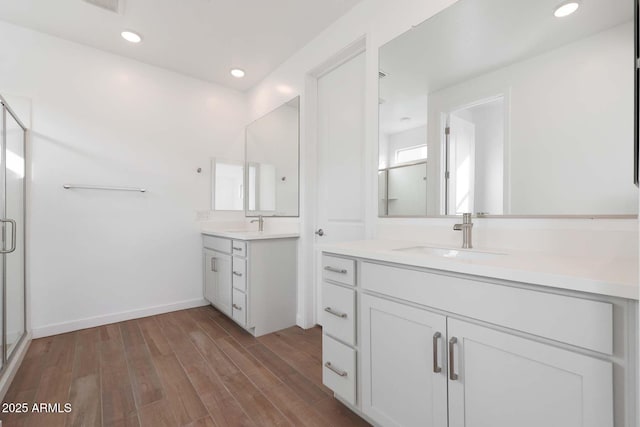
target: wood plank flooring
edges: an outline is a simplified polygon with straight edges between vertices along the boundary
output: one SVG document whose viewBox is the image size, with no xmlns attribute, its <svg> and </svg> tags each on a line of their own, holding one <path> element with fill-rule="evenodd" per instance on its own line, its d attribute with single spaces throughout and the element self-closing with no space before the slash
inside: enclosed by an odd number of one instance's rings
<svg viewBox="0 0 640 427">
<path fill-rule="evenodd" d="M 222 427 L 227 426 L 365 426 L 369 425 L 335 399 L 322 383 L 322 366 L 321 329 L 317 327 L 309 330 L 294 327 L 256 339 L 212 307 L 203 307 L 155 316 L 34 340 L 5 398 L 5 403 L 27 402 L 30 409 L 34 403 L 71 403 L 73 409 L 68 413 L 1 413 L 2 427 L 15 426 L 154 426 Z"/>
</svg>

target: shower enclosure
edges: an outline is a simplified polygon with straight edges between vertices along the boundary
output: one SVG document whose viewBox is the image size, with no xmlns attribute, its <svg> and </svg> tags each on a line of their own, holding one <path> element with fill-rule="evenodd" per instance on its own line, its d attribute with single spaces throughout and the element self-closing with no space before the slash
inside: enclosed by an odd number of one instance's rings
<svg viewBox="0 0 640 427">
<path fill-rule="evenodd" d="M 1 339 L 2 347 L 0 372 L 4 371 L 19 345 L 26 335 L 26 298 L 25 275 L 25 172 L 26 168 L 25 155 L 27 129 L 1 95 L 2 112 L 0 158 L 0 279 L 1 290 L 0 317 L 2 335 Z"/>
</svg>

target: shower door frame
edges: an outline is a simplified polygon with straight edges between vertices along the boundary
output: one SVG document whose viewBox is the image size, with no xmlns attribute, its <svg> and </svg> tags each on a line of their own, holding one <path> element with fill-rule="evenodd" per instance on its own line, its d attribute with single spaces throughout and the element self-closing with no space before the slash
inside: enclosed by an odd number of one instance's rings
<svg viewBox="0 0 640 427">
<path fill-rule="evenodd" d="M 27 268 L 26 251 L 27 253 L 26 230 L 26 224 L 27 162 L 27 139 L 28 129 L 8 104 L 4 97 L 0 94 L 0 103 L 2 106 L 2 119 L 3 117 L 2 137 L 0 147 L 1 152 L 0 173 L 4 174 L 2 181 L 2 190 L 0 200 L 2 204 L 2 218 L 6 220 L 6 195 L 7 191 L 6 178 L 7 158 L 6 154 L 7 140 L 7 112 L 13 118 L 23 131 L 23 152 L 24 156 L 23 161 L 24 171 L 22 191 L 22 218 L 18 218 L 22 221 L 22 233 L 19 237 L 16 230 L 16 239 L 22 238 L 23 276 L 22 290 L 23 294 L 23 331 L 19 339 L 13 344 L 11 353 L 9 356 L 7 349 L 7 282 L 6 259 L 7 253 L 2 254 L 2 305 L 0 308 L 2 311 L 2 365 L 0 369 L 0 377 L 2 377 L 10 363 L 18 352 L 16 351 L 22 344 L 28 335 L 27 318 Z M 2 242 L 4 246 L 6 236 L 5 232 L 6 228 L 2 228 L 3 237 Z"/>
</svg>

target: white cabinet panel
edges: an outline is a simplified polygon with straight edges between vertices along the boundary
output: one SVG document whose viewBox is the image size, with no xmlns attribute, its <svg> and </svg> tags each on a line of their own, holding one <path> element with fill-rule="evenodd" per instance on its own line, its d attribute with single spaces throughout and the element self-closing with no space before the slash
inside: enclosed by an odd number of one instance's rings
<svg viewBox="0 0 640 427">
<path fill-rule="evenodd" d="M 350 259 L 335 257 L 327 255 L 323 255 L 322 260 L 323 278 L 329 280 L 348 285 L 355 285 L 355 261 Z"/>
<path fill-rule="evenodd" d="M 210 302 L 214 304 L 216 303 L 216 281 L 215 264 L 216 252 L 208 249 L 204 249 L 203 252 L 204 278 L 204 297 Z"/>
<path fill-rule="evenodd" d="M 613 394 L 612 363 L 454 319 L 448 319 L 449 339 L 458 339 L 452 346 L 454 360 L 453 369 L 458 378 L 449 382 L 449 427 L 613 427 Z"/>
<path fill-rule="evenodd" d="M 325 334 L 323 337 L 323 383 L 337 395 L 346 400 L 347 402 L 355 405 L 356 401 L 356 353 L 354 349 L 343 344 L 333 339 Z"/>
<path fill-rule="evenodd" d="M 232 276 L 233 288 L 237 289 L 243 292 L 246 292 L 247 274 L 246 262 L 247 262 L 245 258 L 240 258 L 234 255 L 232 262 Z"/>
<path fill-rule="evenodd" d="M 217 237 L 205 235 L 203 237 L 203 243 L 204 247 L 213 250 L 220 252 L 227 253 L 231 253 L 232 248 L 231 247 L 231 240 L 224 238 Z"/>
<path fill-rule="evenodd" d="M 216 295 L 214 304 L 219 310 L 227 315 L 231 316 L 232 292 L 231 256 L 226 254 L 215 253 L 214 265 L 216 281 Z"/>
<path fill-rule="evenodd" d="M 611 303 L 560 295 L 484 282 L 467 278 L 461 278 L 366 262 L 362 262 L 360 269 L 360 280 L 362 288 L 416 303 L 487 322 L 607 354 L 613 354 L 613 307 Z"/>
<path fill-rule="evenodd" d="M 446 337 L 446 320 L 444 316 L 367 295 L 362 295 L 361 304 L 362 336 L 362 407 L 365 414 L 384 426 L 447 427 L 447 387 L 445 347 Z"/>
<path fill-rule="evenodd" d="M 236 289 L 233 289 L 232 318 L 238 323 L 242 326 L 246 326 L 246 318 L 247 314 L 246 305 L 246 295 L 242 292 Z"/>
<path fill-rule="evenodd" d="M 233 255 L 245 257 L 247 253 L 247 242 L 237 240 L 233 240 L 232 245 L 232 251 Z"/>
<path fill-rule="evenodd" d="M 356 323 L 355 316 L 356 311 L 355 302 L 355 290 L 324 282 L 322 295 L 323 301 L 322 323 L 324 333 L 344 342 L 351 345 L 355 345 L 355 327 Z"/>
</svg>

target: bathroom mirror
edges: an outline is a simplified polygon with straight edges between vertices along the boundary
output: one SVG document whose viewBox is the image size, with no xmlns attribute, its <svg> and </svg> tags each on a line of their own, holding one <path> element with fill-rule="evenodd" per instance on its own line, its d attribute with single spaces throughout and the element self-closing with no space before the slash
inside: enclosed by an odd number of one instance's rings
<svg viewBox="0 0 640 427">
<path fill-rule="evenodd" d="M 492 216 L 633 216 L 638 214 L 638 190 L 634 183 L 635 105 L 634 0 L 578 0 L 579 9 L 563 17 L 562 0 L 461 0 L 379 48 L 379 216 L 430 216 L 459 215 L 464 212 Z"/>
<path fill-rule="evenodd" d="M 247 126 L 246 131 L 246 170 L 245 174 L 247 184 L 245 194 L 247 216 L 255 216 L 259 215 L 285 217 L 297 217 L 299 213 L 299 96 L 283 105 Z"/>
<path fill-rule="evenodd" d="M 211 204 L 211 209 L 218 211 L 240 211 L 244 210 L 244 166 L 242 162 L 213 158 L 211 161 L 211 187 L 212 191 Z"/>
</svg>

